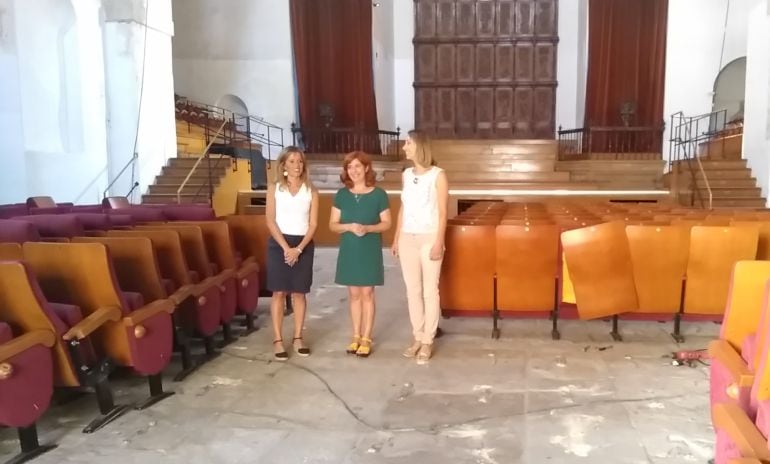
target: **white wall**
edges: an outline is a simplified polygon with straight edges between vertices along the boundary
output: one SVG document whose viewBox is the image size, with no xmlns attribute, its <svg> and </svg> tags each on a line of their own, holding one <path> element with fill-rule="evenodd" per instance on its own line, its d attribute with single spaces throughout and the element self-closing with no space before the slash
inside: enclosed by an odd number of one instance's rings
<svg viewBox="0 0 770 464">
<path fill-rule="evenodd" d="M 372 8 L 372 50 L 375 96 L 379 129 L 384 130 L 395 130 L 397 126 L 395 119 L 395 89 L 394 60 L 394 4 L 399 0 L 378 0 L 379 6 Z"/>
<path fill-rule="evenodd" d="M 176 137 L 174 107 L 174 91 L 171 43 L 174 32 L 170 0 L 136 0 L 129 2 L 122 0 L 105 0 L 104 42 L 106 61 L 106 83 L 109 105 L 109 154 L 107 168 L 111 180 L 118 178 L 109 191 L 111 195 L 126 195 L 131 189 L 133 181 L 140 185 L 133 192 L 132 199 L 137 200 L 153 182 L 168 158 L 176 155 Z M 135 143 L 138 160 L 121 175 L 121 171 L 133 157 Z"/>
<path fill-rule="evenodd" d="M 558 30 L 559 42 L 557 48 L 557 77 L 555 127 L 558 131 L 559 125 L 564 129 L 578 128 L 583 126 L 585 103 L 587 68 L 587 52 L 588 38 L 587 34 L 588 4 L 587 0 L 571 0 L 559 3 L 558 18 Z"/>
<path fill-rule="evenodd" d="M 8 148 L 0 160 L 0 202 L 21 202 L 31 195 L 51 195 L 59 201 L 74 201 L 82 194 L 93 200 L 97 200 L 100 191 L 106 184 L 106 176 L 99 172 L 106 155 L 105 103 L 103 79 L 100 70 L 104 68 L 99 21 L 100 0 L 82 0 L 72 3 L 68 0 L 5 0 L 0 4 L 1 14 L 0 87 L 3 97 L 0 106 L 0 134 Z"/>
<path fill-rule="evenodd" d="M 412 41 L 414 34 L 414 1 L 393 0 L 394 6 L 394 68 L 393 72 L 394 86 L 395 119 L 397 124 L 402 130 L 402 134 L 414 128 L 415 120 L 415 100 L 413 84 L 414 78 L 414 49 Z"/>
<path fill-rule="evenodd" d="M 666 131 L 664 135 L 664 153 L 668 154 L 668 144 L 671 114 L 682 110 L 686 116 L 694 116 L 712 111 L 713 86 L 719 71 L 732 60 L 746 55 L 747 33 L 747 22 L 751 7 L 757 0 L 675 0 L 669 2 L 664 109 L 664 116 L 666 120 Z"/>
<path fill-rule="evenodd" d="M 770 3 L 763 0 L 758 0 L 748 18 L 748 44 L 746 70 L 746 91 L 745 96 L 743 150 L 744 157 L 748 160 L 748 164 L 762 189 L 762 193 L 765 198 L 770 197 Z"/>
<path fill-rule="evenodd" d="M 288 0 L 172 0 L 175 29 L 173 47 L 174 83 L 176 92 L 191 99 L 212 104 L 226 94 L 232 94 L 243 100 L 251 113 L 283 128 L 286 144 L 291 141 L 290 124 L 296 121 L 296 109 L 289 6 Z"/>
</svg>

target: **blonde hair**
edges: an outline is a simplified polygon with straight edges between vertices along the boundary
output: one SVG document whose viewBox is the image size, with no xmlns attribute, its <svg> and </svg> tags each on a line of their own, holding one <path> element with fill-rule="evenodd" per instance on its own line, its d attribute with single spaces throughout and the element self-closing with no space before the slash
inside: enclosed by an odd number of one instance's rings
<svg viewBox="0 0 770 464">
<path fill-rule="evenodd" d="M 412 130 L 408 132 L 408 136 L 415 145 L 415 151 L 414 162 L 419 165 L 425 167 L 429 167 L 434 164 L 433 160 L 431 144 L 429 136 L 425 132 L 418 130 Z"/>
<path fill-rule="evenodd" d="M 279 185 L 279 189 L 283 190 L 288 187 L 286 171 L 286 162 L 291 155 L 297 153 L 300 157 L 303 164 L 303 168 L 300 177 L 300 182 L 304 184 L 309 188 L 313 188 L 310 180 L 306 156 L 302 150 L 295 146 L 286 146 L 281 152 L 277 160 L 277 167 L 275 171 L 275 182 Z"/>
</svg>

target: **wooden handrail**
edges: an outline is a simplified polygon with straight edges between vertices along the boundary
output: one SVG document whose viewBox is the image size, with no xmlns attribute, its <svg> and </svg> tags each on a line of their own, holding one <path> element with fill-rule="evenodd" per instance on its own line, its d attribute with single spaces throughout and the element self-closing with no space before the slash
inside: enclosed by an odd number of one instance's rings
<svg viewBox="0 0 770 464">
<path fill-rule="evenodd" d="M 201 155 L 193 166 L 180 186 L 177 191 L 177 204 L 181 204 L 181 193 L 184 188 L 192 175 L 197 169 L 202 160 L 209 156 L 209 152 L 212 145 L 216 139 L 220 134 L 225 126 L 229 120 L 224 120 L 216 132 L 211 138 L 205 149 Z"/>
</svg>

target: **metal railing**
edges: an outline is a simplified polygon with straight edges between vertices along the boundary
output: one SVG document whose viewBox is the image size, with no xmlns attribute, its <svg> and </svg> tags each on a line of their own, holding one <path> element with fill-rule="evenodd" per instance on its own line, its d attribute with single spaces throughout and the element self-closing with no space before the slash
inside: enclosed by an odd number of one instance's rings
<svg viewBox="0 0 770 464">
<path fill-rule="evenodd" d="M 210 194 L 210 202 L 213 195 L 213 186 L 211 180 L 210 148 L 219 135 L 222 134 L 228 121 L 225 119 L 208 142 L 206 147 L 201 155 L 190 170 L 184 180 L 176 191 L 177 199 L 177 204 L 181 204 L 181 193 L 200 164 L 205 159 L 207 159 L 209 166 L 209 179 L 208 183 Z"/>
<path fill-rule="evenodd" d="M 138 153 L 134 153 L 130 159 L 123 167 L 119 172 L 115 178 L 110 182 L 103 192 L 103 198 L 107 198 L 107 194 L 114 184 L 119 180 L 129 167 L 133 167 L 138 159 Z M 129 194 L 134 190 L 135 186 L 133 184 L 131 190 Z"/>
<path fill-rule="evenodd" d="M 370 130 L 356 128 L 324 127 L 300 127 L 292 122 L 291 128 L 293 144 L 302 147 L 306 153 L 347 153 L 356 150 L 360 150 L 372 155 L 399 156 L 400 127 L 396 131 Z"/>
<path fill-rule="evenodd" d="M 618 159 L 627 154 L 655 153 L 662 158 L 662 145 L 664 125 L 656 126 L 622 126 L 618 127 L 606 126 L 591 126 L 580 128 L 564 130 L 560 127 L 558 131 L 558 152 L 560 160 L 572 160 L 591 159 L 593 155 L 601 155 L 601 159 Z"/>
<path fill-rule="evenodd" d="M 701 207 L 713 208 L 713 193 L 710 182 L 702 163 L 701 156 L 708 156 L 710 144 L 714 137 L 724 132 L 727 125 L 726 116 L 726 110 L 720 110 L 689 117 L 680 111 L 671 115 L 671 131 L 669 139 L 670 146 L 668 164 L 678 186 L 678 177 L 679 169 L 684 163 L 688 168 L 690 175 L 691 205 L 693 207 L 697 196 Z M 701 174 L 708 198 L 707 204 L 698 185 L 697 172 Z M 705 151 L 700 150 L 701 146 L 705 146 Z"/>
</svg>

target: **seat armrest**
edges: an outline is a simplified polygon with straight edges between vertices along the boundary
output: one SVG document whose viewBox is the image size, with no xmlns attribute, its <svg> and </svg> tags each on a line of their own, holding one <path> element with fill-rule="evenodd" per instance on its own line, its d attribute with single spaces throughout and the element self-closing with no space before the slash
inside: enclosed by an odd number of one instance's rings
<svg viewBox="0 0 770 464">
<path fill-rule="evenodd" d="M 175 305 L 171 299 L 163 299 L 161 300 L 157 300 L 139 309 L 134 311 L 129 315 L 123 318 L 124 325 L 129 326 L 135 326 L 156 315 L 163 312 L 170 314 L 174 312 Z"/>
<path fill-rule="evenodd" d="M 222 287 L 224 284 L 224 282 L 232 278 L 237 278 L 237 274 L 235 269 L 230 268 L 222 271 L 215 276 L 211 277 L 218 286 Z"/>
<path fill-rule="evenodd" d="M 16 356 L 34 346 L 38 345 L 42 345 L 46 347 L 50 347 L 54 345 L 55 341 L 55 335 L 52 331 L 40 329 L 31 331 L 14 338 L 4 344 L 0 344 L 0 362 L 3 362 Z"/>
<path fill-rule="evenodd" d="M 174 304 L 178 306 L 185 300 L 194 294 L 195 285 L 187 284 L 189 285 L 184 285 L 178 289 L 172 294 L 168 297 Z"/>
<path fill-rule="evenodd" d="M 718 403 L 712 409 L 714 421 L 714 427 L 723 430 L 735 444 L 742 456 L 756 458 L 763 461 L 770 460 L 770 450 L 768 450 L 767 440 L 759 431 L 756 426 L 749 418 L 746 413 L 737 404 L 731 403 Z"/>
<path fill-rule="evenodd" d="M 259 273 L 259 267 L 258 263 L 254 262 L 248 262 L 250 263 L 245 263 L 238 269 L 237 274 L 238 279 L 241 279 L 253 273 Z"/>
<path fill-rule="evenodd" d="M 242 261 L 241 264 L 241 268 L 242 268 L 248 265 L 255 264 L 259 269 L 259 263 L 257 262 L 257 258 L 254 256 L 250 256 Z"/>
<path fill-rule="evenodd" d="M 122 314 L 120 308 L 113 306 L 103 307 L 98 309 L 69 330 L 63 335 L 63 339 L 68 341 L 74 339 L 83 340 L 105 323 L 111 321 L 119 321 Z"/>
<path fill-rule="evenodd" d="M 754 379 L 754 374 L 745 363 L 741 357 L 729 343 L 725 340 L 713 340 L 708 347 L 708 353 L 712 359 L 720 362 L 727 368 L 731 375 L 735 384 L 739 387 L 751 387 Z"/>
</svg>

